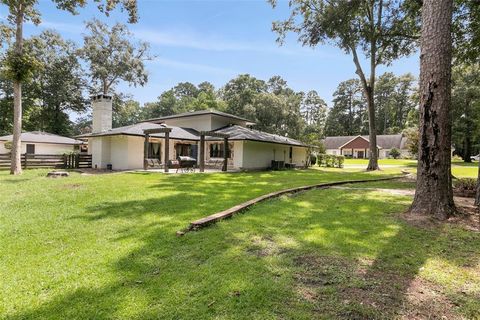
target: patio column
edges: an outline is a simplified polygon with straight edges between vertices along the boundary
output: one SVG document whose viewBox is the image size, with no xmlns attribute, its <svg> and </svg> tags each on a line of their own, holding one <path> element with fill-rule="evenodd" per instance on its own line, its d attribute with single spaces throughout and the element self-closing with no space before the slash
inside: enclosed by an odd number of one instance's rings
<svg viewBox="0 0 480 320">
<path fill-rule="evenodd" d="M 227 171 L 228 163 L 228 138 L 224 138 L 223 152 L 224 154 L 224 160 L 223 164 L 222 171 Z"/>
<path fill-rule="evenodd" d="M 144 147 L 144 170 L 148 170 L 148 165 L 147 160 L 149 152 L 149 134 L 145 134 Z"/>
<path fill-rule="evenodd" d="M 200 172 L 204 172 L 205 166 L 205 135 L 203 134 L 200 135 L 200 140 L 199 161 L 199 166 Z"/>
<path fill-rule="evenodd" d="M 166 133 L 165 131 L 165 155 L 164 168 L 164 172 L 167 173 L 169 172 L 168 164 L 169 158 L 169 133 L 171 133 L 167 131 Z"/>
</svg>

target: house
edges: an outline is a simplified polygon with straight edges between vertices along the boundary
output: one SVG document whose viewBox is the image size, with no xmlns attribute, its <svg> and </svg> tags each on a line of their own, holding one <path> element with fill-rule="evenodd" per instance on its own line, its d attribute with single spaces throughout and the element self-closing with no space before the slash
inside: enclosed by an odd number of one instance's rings
<svg viewBox="0 0 480 320">
<path fill-rule="evenodd" d="M 21 147 L 22 145 L 21 153 L 36 154 L 61 154 L 75 152 L 87 152 L 87 145 L 82 141 L 41 131 L 34 131 L 32 132 L 25 132 L 21 134 Z M 14 135 L 9 135 L 0 137 L 0 154 L 9 153 L 11 150 L 5 146 L 5 143 L 12 141 Z"/>
<path fill-rule="evenodd" d="M 338 136 L 326 137 L 323 141 L 327 154 L 338 155 L 343 155 L 347 157 L 358 158 L 369 158 L 369 146 L 370 148 L 369 136 L 359 136 Z M 390 157 L 390 151 L 394 148 L 400 151 L 402 157 L 410 157 L 410 154 L 406 147 L 406 137 L 401 134 L 396 134 L 394 135 L 377 135 L 377 146 L 378 154 L 380 159 Z"/>
<path fill-rule="evenodd" d="M 93 128 L 92 133 L 79 136 L 78 138 L 87 139 L 92 155 L 92 168 L 111 168 L 115 170 L 122 170 L 147 168 L 146 163 L 154 159 L 163 166 L 167 160 L 174 160 L 181 156 L 188 156 L 194 158 L 201 167 L 207 165 L 217 165 L 222 166 L 226 158 L 229 169 L 248 170 L 266 169 L 272 166 L 272 160 L 281 161 L 298 166 L 305 166 L 308 146 L 299 141 L 285 137 L 256 130 L 250 128 L 253 123 L 247 119 L 222 112 L 205 110 L 174 115 L 152 119 L 124 127 L 112 128 L 112 104 L 111 97 L 106 95 L 99 95 L 92 98 L 93 116 Z"/>
</svg>

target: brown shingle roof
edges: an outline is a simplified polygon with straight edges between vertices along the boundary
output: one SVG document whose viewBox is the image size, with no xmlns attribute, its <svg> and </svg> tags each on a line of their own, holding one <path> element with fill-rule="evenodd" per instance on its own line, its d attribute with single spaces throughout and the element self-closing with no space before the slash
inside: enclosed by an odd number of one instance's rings
<svg viewBox="0 0 480 320">
<path fill-rule="evenodd" d="M 21 134 L 21 141 L 24 142 L 40 143 L 57 144 L 64 144 L 79 145 L 85 142 L 78 140 L 45 132 L 39 131 L 33 131 L 31 132 L 25 132 Z M 0 137 L 0 141 L 12 141 L 14 135 L 9 135 Z"/>
<path fill-rule="evenodd" d="M 115 128 L 108 131 L 103 132 L 99 133 L 91 133 L 78 136 L 79 138 L 83 138 L 105 136 L 123 135 L 140 136 L 144 137 L 144 130 L 148 129 L 163 128 L 167 127 L 172 129 L 170 134 L 170 138 L 182 140 L 199 140 L 198 132 L 192 129 L 188 128 L 175 127 L 167 126 L 163 124 L 158 124 L 147 122 L 139 123 L 127 126 Z M 164 133 L 157 133 L 155 134 L 150 134 L 151 137 L 164 137 Z"/>
<path fill-rule="evenodd" d="M 391 148 L 403 149 L 405 145 L 406 139 L 402 134 L 397 134 L 395 135 L 377 135 L 377 144 L 379 148 L 386 149 L 393 149 Z M 333 137 L 327 137 L 323 140 L 324 146 L 325 144 L 326 149 L 339 149 L 340 147 L 358 136 L 335 136 Z M 362 137 L 369 141 L 369 136 L 365 135 Z"/>
</svg>

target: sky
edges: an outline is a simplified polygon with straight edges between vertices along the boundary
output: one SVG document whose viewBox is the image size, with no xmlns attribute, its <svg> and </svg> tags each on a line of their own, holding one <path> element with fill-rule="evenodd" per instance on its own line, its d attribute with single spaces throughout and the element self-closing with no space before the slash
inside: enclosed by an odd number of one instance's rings
<svg viewBox="0 0 480 320">
<path fill-rule="evenodd" d="M 355 77 L 355 70 L 351 57 L 333 46 L 323 45 L 313 48 L 300 46 L 294 33 L 288 36 L 284 45 L 280 47 L 276 42 L 276 34 L 270 30 L 273 21 L 287 18 L 289 14 L 288 1 L 280 0 L 278 5 L 274 10 L 265 0 L 138 0 L 139 12 L 139 23 L 129 26 L 135 37 L 134 41 L 145 41 L 150 43 L 155 60 L 147 62 L 146 66 L 149 73 L 149 82 L 143 87 L 131 87 L 122 83 L 117 90 L 131 95 L 141 103 L 156 101 L 158 96 L 178 83 L 187 81 L 197 84 L 208 80 L 218 88 L 237 75 L 247 73 L 265 81 L 275 75 L 279 75 L 286 80 L 289 86 L 297 91 L 316 90 L 323 99 L 330 105 L 334 91 L 340 82 Z M 56 9 L 50 0 L 39 0 L 38 8 L 42 14 L 42 24 L 38 26 L 30 24 L 25 27 L 26 36 L 40 33 L 43 29 L 55 29 L 66 39 L 70 39 L 81 45 L 84 32 L 84 22 L 95 17 L 109 24 L 118 22 L 127 23 L 127 14 L 118 10 L 108 17 L 99 12 L 93 5 L 79 10 L 79 14 L 74 16 L 69 13 Z M 419 69 L 418 53 L 408 58 L 402 58 L 388 67 L 380 67 L 378 74 L 388 71 L 398 74 L 411 73 L 417 76 Z M 0 18 L 7 16 L 6 7 L 0 7 Z"/>
</svg>

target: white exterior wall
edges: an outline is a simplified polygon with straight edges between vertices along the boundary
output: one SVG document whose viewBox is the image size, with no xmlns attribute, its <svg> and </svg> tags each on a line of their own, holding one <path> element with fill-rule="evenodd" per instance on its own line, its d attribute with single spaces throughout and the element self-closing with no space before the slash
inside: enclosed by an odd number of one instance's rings
<svg viewBox="0 0 480 320">
<path fill-rule="evenodd" d="M 211 115 L 200 115 L 202 116 L 190 117 L 185 117 L 173 119 L 164 119 L 164 123 L 169 126 L 183 127 L 186 128 L 192 128 L 199 131 L 210 131 L 212 126 L 211 121 Z"/>
<path fill-rule="evenodd" d="M 102 169 L 106 167 L 110 162 L 110 139 L 113 137 L 93 137 L 89 139 L 89 150 L 91 150 L 92 156 L 92 168 L 97 168 Z"/>
<path fill-rule="evenodd" d="M 341 150 L 339 149 L 326 149 L 326 154 L 333 155 L 339 155 L 341 154 Z"/>
<path fill-rule="evenodd" d="M 26 144 L 35 144 L 35 154 L 59 154 L 70 153 L 74 151 L 74 145 L 59 144 L 37 143 L 22 142 L 21 146 L 21 153 L 26 153 Z M 1 141 L 0 144 L 0 154 L 10 153 L 11 151 L 5 148 L 4 145 L 5 142 Z"/>
<path fill-rule="evenodd" d="M 271 161 L 273 160 L 289 162 L 289 152 L 290 146 L 281 144 L 267 143 L 252 141 L 243 141 L 243 160 L 241 169 L 264 169 L 271 166 Z M 298 166 L 304 166 L 306 158 L 307 148 L 297 147 L 293 147 L 292 161 Z"/>
<path fill-rule="evenodd" d="M 169 126 L 175 126 L 180 127 L 191 128 L 195 129 L 199 131 L 206 131 L 215 130 L 226 126 L 230 124 L 234 124 L 242 126 L 246 126 L 247 122 L 231 118 L 227 118 L 211 114 L 203 115 L 188 117 L 184 117 L 172 119 L 165 119 L 164 123 Z"/>
</svg>

